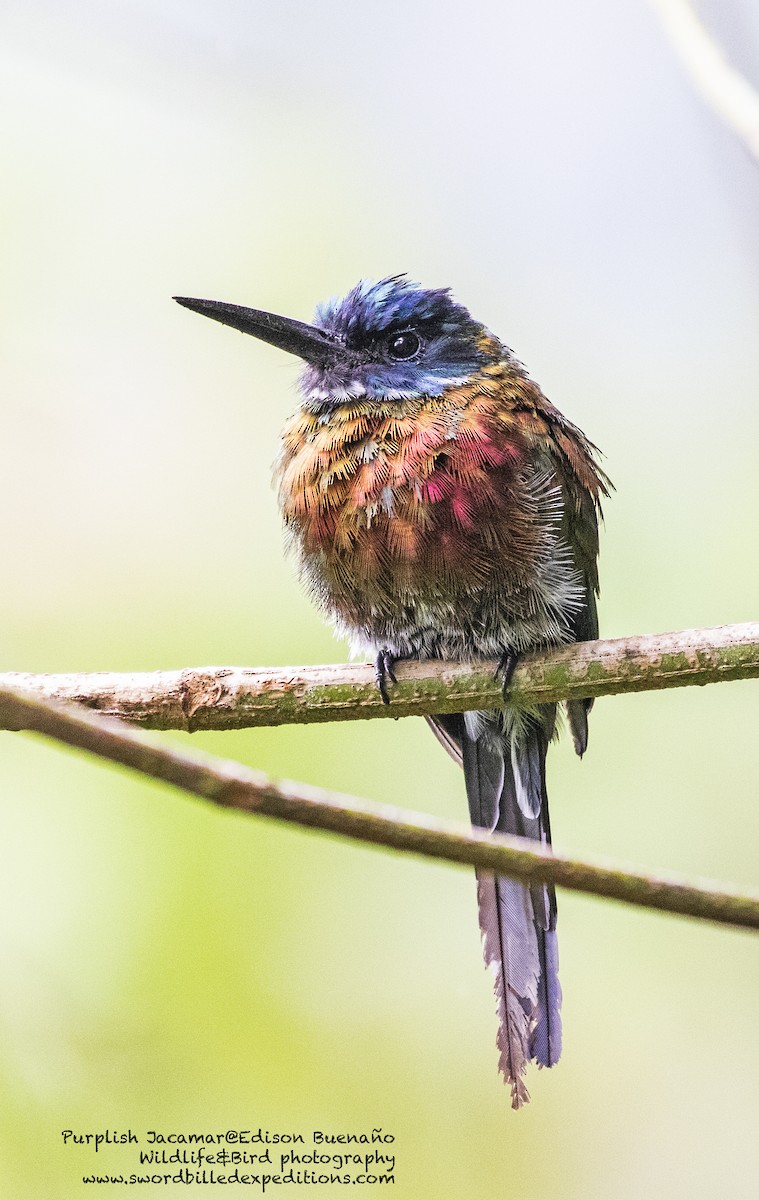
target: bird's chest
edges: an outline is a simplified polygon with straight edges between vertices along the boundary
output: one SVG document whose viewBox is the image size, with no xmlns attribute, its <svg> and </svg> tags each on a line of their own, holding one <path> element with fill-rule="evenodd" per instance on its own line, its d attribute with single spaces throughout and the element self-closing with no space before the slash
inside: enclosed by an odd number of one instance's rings
<svg viewBox="0 0 759 1200">
<path fill-rule="evenodd" d="M 308 581 L 334 605 L 344 610 L 381 604 L 384 596 L 407 603 L 453 590 L 475 591 L 487 585 L 495 571 L 520 578 L 529 568 L 540 538 L 528 506 L 522 476 L 527 456 L 518 432 L 499 422 L 485 403 L 425 402 L 377 414 L 357 407 L 320 424 L 311 413 L 298 412 L 286 429 L 277 468 L 280 504 L 286 525 L 295 540 Z"/>
</svg>

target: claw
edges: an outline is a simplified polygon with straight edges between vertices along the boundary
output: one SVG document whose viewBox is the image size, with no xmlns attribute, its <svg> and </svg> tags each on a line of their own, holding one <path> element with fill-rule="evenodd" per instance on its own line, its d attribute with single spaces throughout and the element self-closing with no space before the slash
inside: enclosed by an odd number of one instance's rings
<svg viewBox="0 0 759 1200">
<path fill-rule="evenodd" d="M 503 696 L 506 700 L 508 690 L 516 667 L 519 660 L 519 654 L 511 650 L 504 650 L 499 659 L 494 675 L 495 680 L 500 678 Z"/>
<path fill-rule="evenodd" d="M 377 655 L 375 661 L 375 678 L 380 695 L 384 704 L 389 705 L 390 701 L 387 689 L 387 681 L 389 680 L 393 683 L 398 683 L 393 669 L 396 659 L 388 649 L 382 649 Z"/>
</svg>

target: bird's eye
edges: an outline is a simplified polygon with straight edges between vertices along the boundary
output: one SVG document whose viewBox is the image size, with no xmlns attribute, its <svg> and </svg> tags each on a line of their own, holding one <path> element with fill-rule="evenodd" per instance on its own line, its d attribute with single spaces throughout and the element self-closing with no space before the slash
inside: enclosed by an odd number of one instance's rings
<svg viewBox="0 0 759 1200">
<path fill-rule="evenodd" d="M 400 361 L 412 359 L 419 352 L 421 345 L 421 340 L 418 334 L 413 330 L 406 330 L 390 336 L 387 343 L 387 350 L 390 357 L 395 360 Z"/>
</svg>

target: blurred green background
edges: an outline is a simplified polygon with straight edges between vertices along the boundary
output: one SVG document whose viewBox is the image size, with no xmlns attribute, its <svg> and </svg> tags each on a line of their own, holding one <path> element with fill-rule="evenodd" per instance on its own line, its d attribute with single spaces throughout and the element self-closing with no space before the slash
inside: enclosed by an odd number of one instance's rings
<svg viewBox="0 0 759 1200">
<path fill-rule="evenodd" d="M 315 303 L 365 277 L 406 271 L 429 286 L 446 284 L 520 355 L 549 396 L 600 445 L 618 491 L 608 504 L 602 551 L 602 631 L 611 636 L 757 618 L 759 172 L 692 90 L 644 2 L 469 3 L 236 0 L 6 0 L 0 15 L 0 318 L 2 413 L 2 669 L 49 671 L 326 662 L 345 655 L 302 594 L 284 557 L 270 471 L 281 425 L 294 404 L 295 362 L 173 306 L 172 293 L 215 297 L 308 318 Z M 62 1148 L 60 1129 L 386 1129 L 395 1135 L 397 1197 L 639 1198 L 756 1197 L 759 1186 L 759 942 L 755 937 L 568 895 L 559 898 L 566 1053 L 556 1071 L 531 1074 L 532 1106 L 514 1115 L 496 1073 L 494 1005 L 481 957 L 471 874 L 227 814 L 22 735 L 3 734 L 0 761 L 0 1191 L 13 1200 L 87 1196 L 81 1174 L 128 1169 L 128 1155 Z M 558 846 L 750 884 L 757 879 L 756 683 L 599 701 L 583 763 L 562 743 L 549 764 L 554 833 Z M 454 818 L 465 815 L 463 780 L 418 720 L 194 737 L 191 743 L 280 774 Z M 759 17 L 749 0 L 700 7 L 745 73 L 759 83 Z"/>
</svg>

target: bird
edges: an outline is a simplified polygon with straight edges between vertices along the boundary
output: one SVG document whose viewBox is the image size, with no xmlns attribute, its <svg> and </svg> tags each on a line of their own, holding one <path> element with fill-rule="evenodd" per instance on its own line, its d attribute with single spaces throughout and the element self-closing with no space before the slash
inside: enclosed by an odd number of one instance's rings
<svg viewBox="0 0 759 1200">
<path fill-rule="evenodd" d="M 318 305 L 312 324 L 236 304 L 176 296 L 178 304 L 295 355 L 302 361 L 298 407 L 283 432 L 274 472 L 287 540 L 308 593 L 356 654 L 371 655 L 382 700 L 391 703 L 395 663 L 406 659 L 497 660 L 504 689 L 501 708 L 426 718 L 441 743 L 462 768 L 472 825 L 551 846 L 546 778 L 546 751 L 557 730 L 557 704 L 518 707 L 509 701 L 508 683 L 518 658 L 527 651 L 596 638 L 600 504 L 612 488 L 596 446 L 549 401 L 512 351 L 445 288 L 426 288 L 401 274 L 374 281 L 363 279 L 345 295 Z M 550 884 L 527 884 L 478 869 L 477 894 L 484 959 L 493 976 L 498 1022 L 499 1067 L 516 1109 L 529 1100 L 525 1077 L 529 1063 L 552 1068 L 562 1053 L 555 892 Z M 577 755 L 587 750 L 589 699 L 568 701 L 567 718 Z"/>
</svg>

